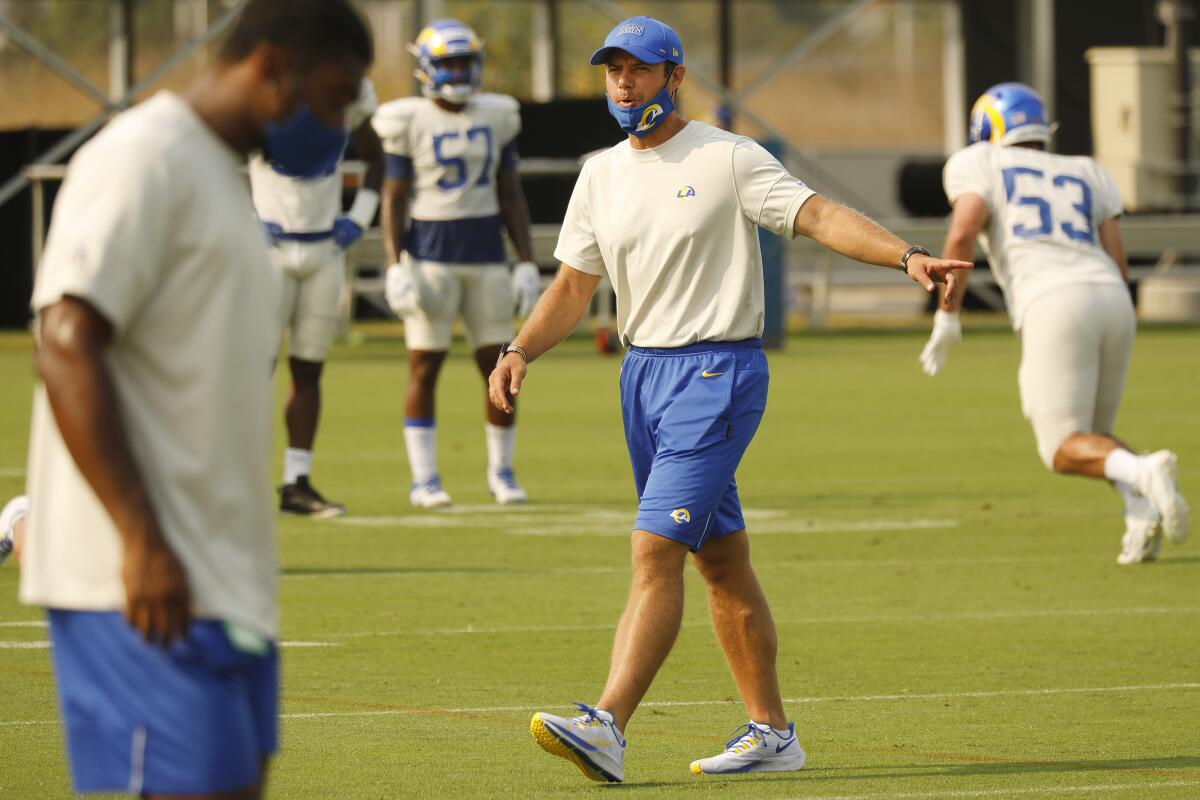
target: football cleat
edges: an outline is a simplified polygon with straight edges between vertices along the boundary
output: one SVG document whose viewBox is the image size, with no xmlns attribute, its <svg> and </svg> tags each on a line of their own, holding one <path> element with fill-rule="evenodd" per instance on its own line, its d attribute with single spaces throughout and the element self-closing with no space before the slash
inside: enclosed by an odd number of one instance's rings
<svg viewBox="0 0 1200 800">
<path fill-rule="evenodd" d="M 1138 477 L 1134 484 L 1135 490 L 1149 501 L 1160 520 L 1163 533 L 1176 544 L 1186 540 L 1190 527 L 1190 511 L 1187 503 L 1179 490 L 1177 475 L 1177 457 L 1172 451 L 1160 450 L 1140 458 L 1140 468 Z"/>
<path fill-rule="evenodd" d="M 430 509 L 437 508 L 444 508 L 453 504 L 450 496 L 442 487 L 440 476 L 435 475 L 421 484 L 413 483 L 410 490 L 410 502 L 414 507 Z"/>
<path fill-rule="evenodd" d="M 1126 531 L 1122 538 L 1122 549 L 1116 560 L 1119 565 L 1127 565 L 1154 561 L 1157 557 L 1162 544 L 1162 537 L 1158 517 L 1149 501 L 1145 498 L 1138 496 L 1127 507 L 1125 516 Z"/>
<path fill-rule="evenodd" d="M 14 527 L 17 520 L 23 517 L 27 517 L 29 513 L 29 497 L 24 495 L 19 495 L 9 500 L 0 512 L 0 563 L 1 565 L 14 550 Z"/>
<path fill-rule="evenodd" d="M 751 722 L 738 729 L 726 744 L 724 752 L 711 757 L 691 762 L 691 771 L 696 774 L 735 774 L 757 772 L 796 771 L 805 767 L 806 753 L 798 742 L 793 723 L 789 723 L 788 737 L 781 737 L 769 726 L 761 726 Z"/>
<path fill-rule="evenodd" d="M 310 483 L 308 476 L 300 475 L 294 483 L 285 485 L 280 488 L 280 503 L 279 507 L 281 512 L 305 516 L 316 519 L 327 519 L 341 516 L 346 513 L 346 508 L 342 504 L 326 500 Z"/>
<path fill-rule="evenodd" d="M 418 63 L 414 73 L 425 96 L 461 104 L 478 91 L 481 84 L 483 57 L 483 43 L 468 25 L 456 19 L 440 19 L 431 23 L 420 32 L 415 43 L 407 47 Z M 455 65 L 451 67 L 451 60 L 460 60 Z"/>
<path fill-rule="evenodd" d="M 489 490 L 498 504 L 502 505 L 521 504 L 528 502 L 528 497 L 526 492 L 517 482 L 511 468 L 493 471 L 489 469 L 487 478 Z"/>
<path fill-rule="evenodd" d="M 532 736 L 540 747 L 548 753 L 564 758 L 573 763 L 590 780 L 605 782 L 621 782 L 623 778 L 623 761 L 627 742 L 616 729 L 610 712 L 575 703 L 584 714 L 570 719 L 542 712 L 533 714 L 530 727 Z"/>
</svg>

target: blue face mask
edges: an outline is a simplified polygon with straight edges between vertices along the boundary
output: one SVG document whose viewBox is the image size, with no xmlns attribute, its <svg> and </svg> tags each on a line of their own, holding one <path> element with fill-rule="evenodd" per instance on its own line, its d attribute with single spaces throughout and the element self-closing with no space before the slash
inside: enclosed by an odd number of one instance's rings
<svg viewBox="0 0 1200 800">
<path fill-rule="evenodd" d="M 607 99 L 609 112 L 625 132 L 640 138 L 645 136 L 657 127 L 675 108 L 668 90 L 669 78 L 656 96 L 646 103 L 635 107 L 625 108 L 618 106 L 611 98 Z"/>
<path fill-rule="evenodd" d="M 331 127 L 320 120 L 306 104 L 301 104 L 294 114 L 282 122 L 269 122 L 265 130 L 264 155 L 278 173 L 294 177 L 307 178 L 332 174 L 344 152 L 349 137 L 343 129 Z"/>
</svg>

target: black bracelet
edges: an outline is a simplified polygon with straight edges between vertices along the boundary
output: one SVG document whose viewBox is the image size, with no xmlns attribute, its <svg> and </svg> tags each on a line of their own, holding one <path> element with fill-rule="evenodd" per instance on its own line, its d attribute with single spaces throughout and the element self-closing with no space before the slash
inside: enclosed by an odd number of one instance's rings
<svg viewBox="0 0 1200 800">
<path fill-rule="evenodd" d="M 900 258 L 900 268 L 907 276 L 908 272 L 908 262 L 912 255 L 919 253 L 927 256 L 931 256 L 930 252 L 922 246 L 915 245 L 910 247 L 904 252 Z"/>
<path fill-rule="evenodd" d="M 529 362 L 529 358 L 525 349 L 516 345 L 510 344 L 503 347 L 500 354 L 500 360 L 502 360 L 507 354 L 514 353 L 518 354 L 527 365 Z"/>
</svg>

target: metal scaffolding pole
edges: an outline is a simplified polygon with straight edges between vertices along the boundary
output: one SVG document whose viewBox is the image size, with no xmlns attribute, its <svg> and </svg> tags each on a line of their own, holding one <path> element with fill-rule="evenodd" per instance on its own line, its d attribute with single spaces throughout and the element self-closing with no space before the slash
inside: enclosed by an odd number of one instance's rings
<svg viewBox="0 0 1200 800">
<path fill-rule="evenodd" d="M 55 163 L 71 153 L 107 121 L 111 112 L 127 107 L 143 92 L 154 85 L 179 64 L 223 33 L 237 16 L 248 0 L 237 0 L 203 35 L 193 39 L 154 69 L 150 74 L 131 87 L 114 101 L 100 93 L 103 99 L 94 98 L 103 105 L 103 111 L 80 126 L 65 138 L 33 160 L 30 164 L 46 164 Z M 24 170 L 0 187 L 0 206 L 5 204 L 30 184 L 29 170 Z M 43 55 L 53 52 L 39 44 L 40 51 L 36 52 L 22 44 L 21 46 L 71 83 L 78 85 L 77 81 L 57 68 L 61 59 L 44 60 Z M 0 16 L 0 29 L 15 42 L 20 38 L 30 42 L 37 42 L 22 29 Z"/>
</svg>

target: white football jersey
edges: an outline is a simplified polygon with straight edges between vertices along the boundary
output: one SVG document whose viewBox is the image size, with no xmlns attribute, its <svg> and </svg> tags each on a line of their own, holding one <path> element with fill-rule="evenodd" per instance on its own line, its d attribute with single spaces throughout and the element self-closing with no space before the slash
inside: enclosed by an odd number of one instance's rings
<svg viewBox="0 0 1200 800">
<path fill-rule="evenodd" d="M 446 111 L 426 97 L 401 98 L 383 104 L 374 115 L 373 124 L 387 156 L 411 159 L 413 196 L 409 211 L 414 220 L 443 221 L 493 216 L 499 213 L 496 189 L 496 178 L 503 152 L 516 138 L 520 131 L 519 103 L 507 95 L 485 93 L 472 96 L 460 112 Z"/>
<path fill-rule="evenodd" d="M 945 191 L 951 205 L 966 192 L 982 196 L 989 208 L 987 231 L 980 234 L 980 243 L 988 258 L 994 276 L 1005 295 L 1014 328 L 1020 329 L 1023 312 L 1036 297 L 1051 289 L 1070 284 L 1125 284 L 1117 265 L 1099 244 L 1099 224 L 1124 213 L 1120 194 L 1109 174 L 1092 158 L 1060 155 L 1023 147 L 999 146 L 982 141 L 952 155 L 942 172 Z"/>
<path fill-rule="evenodd" d="M 260 219 L 280 225 L 285 232 L 296 233 L 327 232 L 331 229 L 336 218 L 341 214 L 342 186 L 339 161 L 331 173 L 310 177 L 300 177 L 280 173 L 259 152 L 249 162 L 249 173 L 254 204 Z M 345 109 L 345 125 L 347 132 L 353 132 L 374 113 L 379 104 L 375 88 L 369 79 L 364 78 L 358 98 Z"/>
</svg>

